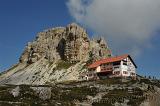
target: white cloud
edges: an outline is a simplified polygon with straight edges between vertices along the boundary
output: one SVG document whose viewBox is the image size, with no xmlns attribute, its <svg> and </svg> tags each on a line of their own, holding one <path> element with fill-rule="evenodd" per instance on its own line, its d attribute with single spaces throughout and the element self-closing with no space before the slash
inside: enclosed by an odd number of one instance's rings
<svg viewBox="0 0 160 106">
<path fill-rule="evenodd" d="M 103 35 L 109 43 L 115 54 L 123 53 L 126 52 L 130 53 L 134 55 L 140 54 L 144 47 L 150 46 L 151 45 L 150 41 L 154 34 L 153 34 L 157 29 L 160 24 L 160 0 L 69 0 L 67 3 L 68 8 L 71 15 L 76 21 L 87 26 L 88 27 L 92 29 L 97 33 Z"/>
</svg>

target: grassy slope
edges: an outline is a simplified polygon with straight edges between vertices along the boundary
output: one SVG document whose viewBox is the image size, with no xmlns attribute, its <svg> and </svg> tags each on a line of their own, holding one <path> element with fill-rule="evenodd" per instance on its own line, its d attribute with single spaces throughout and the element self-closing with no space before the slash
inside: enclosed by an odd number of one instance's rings
<svg viewBox="0 0 160 106">
<path fill-rule="evenodd" d="M 133 90 L 136 92 L 132 93 L 129 93 L 127 88 L 122 89 L 118 89 L 122 86 L 129 86 L 133 85 L 137 83 L 141 84 L 144 83 L 148 84 L 147 83 L 151 86 L 155 85 L 160 86 L 160 84 L 158 83 L 154 83 L 147 79 L 143 79 L 143 80 L 136 82 L 138 81 L 121 82 L 121 80 L 117 79 L 111 79 L 107 80 L 91 81 L 85 82 L 87 81 L 79 82 L 69 82 L 61 84 L 58 84 L 51 87 L 52 89 L 52 94 L 51 98 L 47 100 L 43 100 L 39 98 L 37 94 L 31 89 L 30 90 L 30 86 L 22 85 L 19 87 L 21 88 L 20 95 L 17 97 L 13 97 L 10 92 L 15 86 L 11 85 L 5 86 L 1 86 L 0 89 L 0 105 L 11 106 L 17 105 L 17 106 L 40 105 L 45 104 L 49 106 L 50 105 L 54 106 L 57 102 L 60 106 L 74 106 L 74 102 L 77 101 L 82 102 L 89 99 L 85 98 L 88 96 L 94 97 L 97 95 L 96 94 L 100 93 L 105 94 L 101 97 L 103 98 L 97 102 L 98 101 L 95 101 L 91 104 L 94 106 L 112 106 L 115 102 L 119 102 L 119 103 L 123 102 L 124 97 L 125 98 L 131 100 L 126 104 L 133 106 L 137 106 L 143 102 L 145 98 L 142 95 L 148 92 L 149 91 L 154 91 L 154 89 L 152 88 L 147 89 L 149 90 L 142 90 L 138 87 L 137 87 Z M 100 86 L 111 86 L 113 85 L 119 85 L 119 87 L 112 89 L 114 90 L 104 89 L 100 89 L 99 85 Z M 8 102 L 13 102 L 12 105 Z M 129 98 L 126 97 L 131 97 Z"/>
</svg>

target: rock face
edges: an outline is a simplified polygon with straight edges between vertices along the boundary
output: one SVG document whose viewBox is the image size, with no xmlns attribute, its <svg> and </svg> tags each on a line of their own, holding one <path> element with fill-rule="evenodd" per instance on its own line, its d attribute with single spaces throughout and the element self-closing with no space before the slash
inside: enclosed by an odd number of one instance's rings
<svg viewBox="0 0 160 106">
<path fill-rule="evenodd" d="M 32 42 L 29 42 L 20 58 L 20 62 L 24 63 L 22 62 L 32 63 L 36 62 L 43 57 L 44 57 L 50 61 L 52 62 L 56 60 L 63 60 L 71 62 L 77 62 L 88 59 L 88 54 L 90 50 L 95 56 L 100 58 L 104 57 L 109 56 L 111 55 L 110 51 L 105 40 L 101 38 L 98 40 L 90 41 L 87 34 L 85 30 L 76 24 L 74 23 L 71 24 L 69 24 L 66 28 L 62 27 L 55 28 L 47 30 L 38 34 L 36 40 Z"/>
<path fill-rule="evenodd" d="M 74 23 L 71 24 L 67 25 L 67 27 L 58 27 L 49 29 L 39 33 L 34 41 L 28 43 L 26 47 L 19 60 L 19 63 L 0 76 L 0 83 L 9 83 L 14 84 L 18 82 L 16 81 L 20 82 L 17 84 L 23 84 L 28 83 L 26 84 L 34 83 L 43 84 L 47 82 L 57 81 L 74 80 L 78 80 L 78 75 L 85 70 L 80 69 L 82 68 L 86 70 L 88 70 L 83 67 L 88 63 L 85 63 L 89 60 L 94 60 L 110 56 L 112 55 L 110 50 L 107 44 L 103 38 L 101 38 L 97 40 L 90 40 L 88 34 L 87 34 L 85 29 Z M 71 65 L 66 69 L 62 68 L 61 69 L 57 68 L 58 64 L 62 63 L 63 62 Z M 67 77 L 70 76 L 70 78 Z"/>
</svg>

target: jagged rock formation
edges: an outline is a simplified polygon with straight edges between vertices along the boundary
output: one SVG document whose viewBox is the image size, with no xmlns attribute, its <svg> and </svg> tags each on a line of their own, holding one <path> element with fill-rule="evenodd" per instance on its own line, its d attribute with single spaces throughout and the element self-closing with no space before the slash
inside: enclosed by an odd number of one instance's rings
<svg viewBox="0 0 160 106">
<path fill-rule="evenodd" d="M 55 61 L 55 59 L 58 60 L 60 59 L 69 61 L 70 62 L 78 62 L 82 60 L 86 60 L 88 55 L 89 51 L 92 51 L 94 55 L 98 56 L 99 58 L 104 57 L 106 57 L 106 55 L 110 55 L 110 51 L 107 44 L 104 39 L 100 38 L 99 40 L 90 41 L 87 34 L 85 30 L 76 24 L 74 23 L 70 24 L 66 27 L 67 28 L 61 27 L 55 28 L 44 31 L 39 33 L 35 41 L 31 42 L 29 42 L 22 55 L 20 59 L 20 62 L 26 62 L 30 63 L 35 62 L 42 58 L 43 57 L 47 58 L 50 61 Z"/>
<path fill-rule="evenodd" d="M 86 71 L 86 68 L 84 68 L 88 60 L 93 60 L 111 56 L 111 52 L 107 44 L 103 38 L 101 38 L 97 40 L 90 40 L 88 34 L 87 34 L 85 29 L 74 23 L 67 25 L 67 27 L 58 27 L 49 29 L 39 33 L 34 41 L 28 43 L 26 47 L 19 60 L 19 63 L 0 76 L 0 83 L 5 84 L 5 83 L 14 84 L 43 84 L 47 82 L 73 80 L 78 80 L 79 76 L 81 72 Z M 57 67 L 61 66 L 61 68 Z M 57 65 L 60 64 L 62 65 Z"/>
</svg>

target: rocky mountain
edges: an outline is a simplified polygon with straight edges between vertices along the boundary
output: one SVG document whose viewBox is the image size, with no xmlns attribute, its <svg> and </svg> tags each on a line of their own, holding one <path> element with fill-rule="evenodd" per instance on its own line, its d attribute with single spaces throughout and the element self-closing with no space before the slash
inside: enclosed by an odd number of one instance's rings
<svg viewBox="0 0 160 106">
<path fill-rule="evenodd" d="M 60 82 L 67 81 L 76 80 L 80 80 L 80 75 L 85 72 L 87 71 L 86 65 L 95 60 L 98 59 L 112 56 L 111 51 L 108 46 L 104 39 L 102 38 L 96 40 L 94 39 L 91 40 L 88 35 L 85 29 L 84 29 L 75 23 L 71 23 L 65 27 L 59 27 L 48 29 L 42 32 L 38 33 L 35 40 L 31 42 L 28 43 L 20 57 L 19 62 L 8 70 L 4 72 L 0 75 L 0 84 L 33 84 L 42 85 L 48 83 Z"/>
</svg>

